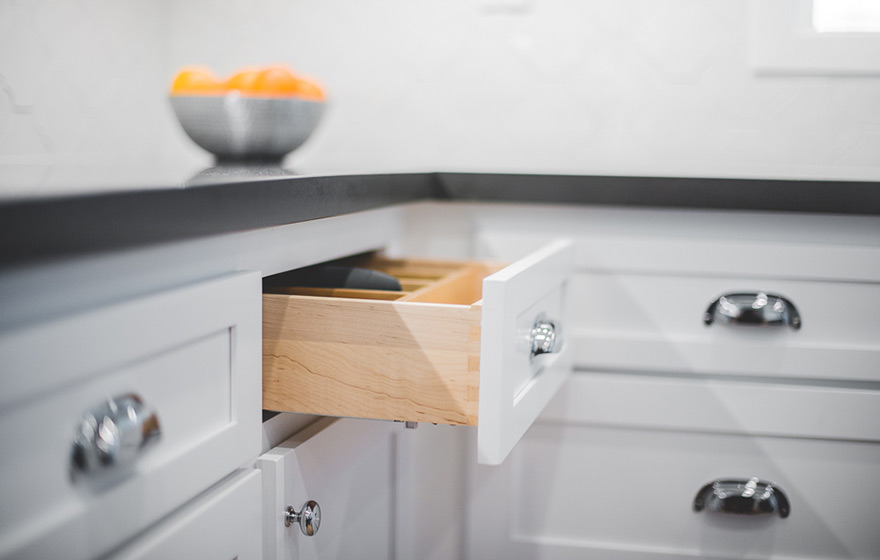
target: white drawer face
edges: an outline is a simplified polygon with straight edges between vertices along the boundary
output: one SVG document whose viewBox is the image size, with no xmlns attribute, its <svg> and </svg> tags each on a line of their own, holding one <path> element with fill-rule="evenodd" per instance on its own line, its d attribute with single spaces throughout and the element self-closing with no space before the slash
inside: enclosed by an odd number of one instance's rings
<svg viewBox="0 0 880 560">
<path fill-rule="evenodd" d="M 825 282 L 747 278 L 718 278 L 584 273 L 577 276 L 572 285 L 572 314 L 576 318 L 577 366 L 586 369 L 660 371 L 676 373 L 703 373 L 869 381 L 880 381 L 880 283 Z M 737 325 L 716 321 L 707 326 L 702 318 L 710 303 L 721 295 L 733 292 L 763 292 L 783 296 L 795 306 L 801 319 L 801 327 Z"/>
<path fill-rule="evenodd" d="M 0 556 L 88 558 L 104 552 L 179 506 L 260 452 L 259 378 L 259 275 L 250 273 L 181 288 L 15 333 L 1 343 L 4 364 L 10 365 L 2 384 L 15 384 L 17 375 L 45 376 L 53 385 L 19 388 L 27 395 L 0 408 L 0 437 L 9 452 L 0 455 L 0 493 L 5 497 L 0 510 Z M 155 415 L 159 436 L 117 463 L 106 465 L 106 454 L 83 469 L 74 459 L 74 436 L 85 413 L 121 395 L 136 394 Z M 124 430 L 125 418 L 117 418 L 114 424 L 103 423 L 101 430 L 118 429 L 122 440 L 136 434 Z M 106 364 L 107 354 L 117 359 Z"/>
<path fill-rule="evenodd" d="M 484 280 L 483 287 L 483 310 L 481 326 L 480 387 L 478 438 L 478 461 L 483 464 L 500 464 L 568 378 L 572 369 L 573 343 L 568 332 L 568 285 L 571 272 L 572 250 L 570 241 L 562 240 L 535 252 Z M 553 325 L 556 346 L 552 353 L 530 356 L 535 326 L 544 320 Z"/>
<path fill-rule="evenodd" d="M 177 558 L 215 560 L 258 560 L 262 559 L 261 524 L 261 478 L 259 470 L 247 469 L 222 483 L 172 515 L 110 557 L 114 560 L 164 560 Z"/>
<path fill-rule="evenodd" d="M 568 283 L 573 255 L 570 241 L 560 240 L 506 267 L 476 262 L 458 263 L 412 259 L 392 260 L 374 257 L 355 265 L 391 274 L 400 280 L 403 291 L 278 287 L 264 295 L 263 330 L 263 407 L 268 410 L 364 418 L 479 426 L 480 463 L 500 464 L 570 374 L 574 350 L 566 327 Z"/>
<path fill-rule="evenodd" d="M 513 453 L 508 469 L 480 472 L 475 483 L 471 551 L 473 558 L 505 557 L 576 558 L 786 558 L 835 559 L 880 557 L 880 510 L 876 505 L 880 495 L 880 444 L 628 430 L 540 423 L 530 430 Z M 717 479 L 747 479 L 753 476 L 773 482 L 787 497 L 791 511 L 787 518 L 772 514 L 755 516 L 694 510 L 694 500 L 702 486 Z"/>
</svg>

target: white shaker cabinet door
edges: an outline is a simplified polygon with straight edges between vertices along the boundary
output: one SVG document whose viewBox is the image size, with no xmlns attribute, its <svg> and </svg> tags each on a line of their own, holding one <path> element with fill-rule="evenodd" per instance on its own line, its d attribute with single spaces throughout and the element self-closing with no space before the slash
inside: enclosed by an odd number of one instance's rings
<svg viewBox="0 0 880 560">
<path fill-rule="evenodd" d="M 396 518 L 395 485 L 395 448 L 394 431 L 403 429 L 402 424 L 389 422 L 323 418 L 257 459 L 257 465 L 263 472 L 263 558 L 273 560 L 292 559 L 303 560 L 337 558 L 357 558 L 384 559 L 394 557 L 394 545 Z M 288 507 L 298 514 L 309 501 L 317 503 L 320 509 L 315 509 L 311 536 L 305 534 L 310 526 L 291 519 L 288 524 Z"/>
</svg>

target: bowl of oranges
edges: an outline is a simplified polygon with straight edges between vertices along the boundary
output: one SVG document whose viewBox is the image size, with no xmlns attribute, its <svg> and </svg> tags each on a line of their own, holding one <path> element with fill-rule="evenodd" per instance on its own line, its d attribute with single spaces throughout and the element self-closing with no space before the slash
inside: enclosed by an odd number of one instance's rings
<svg viewBox="0 0 880 560">
<path fill-rule="evenodd" d="M 178 72 L 171 86 L 170 101 L 174 112 L 184 131 L 197 145 L 216 156 L 218 162 L 246 162 L 277 163 L 286 155 L 301 146 L 317 127 L 326 106 L 324 90 L 315 81 L 298 75 L 285 66 L 271 66 L 262 68 L 249 68 L 237 72 L 225 80 L 218 78 L 208 68 L 188 67 Z"/>
</svg>

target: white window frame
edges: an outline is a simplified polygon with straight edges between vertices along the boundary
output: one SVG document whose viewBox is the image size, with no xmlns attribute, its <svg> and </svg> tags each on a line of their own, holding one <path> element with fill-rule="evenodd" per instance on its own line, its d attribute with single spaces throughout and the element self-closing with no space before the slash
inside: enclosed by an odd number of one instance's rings
<svg viewBox="0 0 880 560">
<path fill-rule="evenodd" d="M 809 75 L 880 75 L 880 33 L 819 33 L 812 26 L 812 0 L 750 0 L 750 65 L 758 74 Z"/>
</svg>

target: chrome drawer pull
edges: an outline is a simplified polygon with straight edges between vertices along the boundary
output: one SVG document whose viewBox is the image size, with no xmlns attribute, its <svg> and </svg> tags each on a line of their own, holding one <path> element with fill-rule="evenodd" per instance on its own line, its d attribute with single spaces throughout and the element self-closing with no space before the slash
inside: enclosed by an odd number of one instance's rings
<svg viewBox="0 0 880 560">
<path fill-rule="evenodd" d="M 789 326 L 795 329 L 799 329 L 802 323 L 800 315 L 791 301 L 781 296 L 760 292 L 754 293 L 734 293 L 724 294 L 710 304 L 703 316 L 705 324 L 710 325 L 716 320 L 726 323 L 744 325 L 773 326 Z"/>
<path fill-rule="evenodd" d="M 80 420 L 74 437 L 71 466 L 74 473 L 88 474 L 108 468 L 130 464 L 135 460 L 146 445 L 158 439 L 160 432 L 158 417 L 143 401 L 137 394 L 127 394 L 114 397 L 85 413 Z"/>
<path fill-rule="evenodd" d="M 290 505 L 284 513 L 284 519 L 285 527 L 289 527 L 293 524 L 298 524 L 303 534 L 307 536 L 313 536 L 319 531 L 321 520 L 321 509 L 319 504 L 313 500 L 308 500 L 302 507 L 301 512 L 297 512 Z"/>
<path fill-rule="evenodd" d="M 740 515 L 770 515 L 777 514 L 782 518 L 788 517 L 790 510 L 789 502 L 784 492 L 778 487 L 772 483 L 754 477 L 748 480 L 738 479 L 717 480 L 702 487 L 695 497 L 693 505 L 695 511 L 699 512 L 703 510 Z"/>
<path fill-rule="evenodd" d="M 536 356 L 553 353 L 559 350 L 562 342 L 557 340 L 557 328 L 555 322 L 547 319 L 542 313 L 536 320 L 530 332 L 530 359 L 534 359 Z"/>
</svg>

